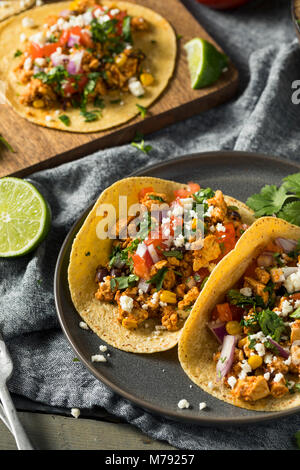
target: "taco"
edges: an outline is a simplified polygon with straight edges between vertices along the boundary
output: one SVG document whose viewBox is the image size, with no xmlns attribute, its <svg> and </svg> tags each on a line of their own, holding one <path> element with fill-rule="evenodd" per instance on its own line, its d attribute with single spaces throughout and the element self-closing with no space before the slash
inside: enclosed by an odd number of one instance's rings
<svg viewBox="0 0 300 470">
<path fill-rule="evenodd" d="M 280 219 L 272 217 L 265 217 L 256 221 L 241 238 L 232 252 L 217 266 L 198 299 L 191 315 L 185 325 L 179 344 L 179 360 L 184 370 L 191 380 L 208 393 L 224 401 L 243 408 L 261 411 L 277 411 L 294 407 L 300 405 L 300 385 L 299 381 L 300 367 L 300 228 Z"/>
<path fill-rule="evenodd" d="M 0 3 L 0 22 L 29 8 L 33 5 L 35 4 L 36 0 L 1 0 Z"/>
<path fill-rule="evenodd" d="M 176 36 L 170 24 L 160 15 L 148 8 L 133 3 L 103 0 L 101 4 L 94 0 L 76 0 L 71 3 L 65 2 L 42 6 L 5 22 L 0 28 L 1 51 L 0 56 L 0 80 L 6 83 L 6 99 L 18 114 L 39 125 L 72 132 L 93 132 L 108 129 L 126 122 L 151 105 L 166 87 L 173 73 L 176 57 Z"/>
<path fill-rule="evenodd" d="M 137 353 L 150 353 L 167 350 L 176 345 L 183 325 L 208 277 L 218 262 L 234 247 L 237 240 L 253 221 L 253 214 L 244 204 L 209 188 L 201 189 L 198 184 L 192 183 L 185 185 L 176 182 L 147 177 L 130 177 L 117 182 L 103 192 L 94 206 L 76 237 L 72 248 L 68 273 L 69 287 L 74 305 L 82 318 L 98 336 L 116 348 Z M 138 203 L 138 218 L 129 213 L 121 214 L 118 196 L 127 196 L 128 208 Z M 116 213 L 116 219 L 99 213 L 111 205 Z M 100 225 L 105 226 L 111 238 L 100 237 Z M 196 211 L 196 202 L 204 211 L 204 225 Z"/>
</svg>

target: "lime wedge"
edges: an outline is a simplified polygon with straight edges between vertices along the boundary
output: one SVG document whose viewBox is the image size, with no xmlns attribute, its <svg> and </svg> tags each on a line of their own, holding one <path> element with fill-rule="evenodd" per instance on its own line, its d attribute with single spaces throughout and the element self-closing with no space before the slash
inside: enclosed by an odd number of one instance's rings
<svg viewBox="0 0 300 470">
<path fill-rule="evenodd" d="M 50 227 L 51 216 L 49 207 L 44 198 L 32 184 L 24 180 L 12 177 L 0 178 L 0 257 L 13 257 L 23 255 L 34 249 L 46 236 Z"/>
<path fill-rule="evenodd" d="M 194 38 L 185 44 L 184 47 L 187 53 L 188 64 L 191 77 L 191 85 L 193 89 L 197 89 L 209 86 L 216 82 L 219 78 L 224 68 L 228 66 L 228 59 L 226 55 L 218 51 L 214 45 L 204 39 L 198 38 Z"/>
</svg>

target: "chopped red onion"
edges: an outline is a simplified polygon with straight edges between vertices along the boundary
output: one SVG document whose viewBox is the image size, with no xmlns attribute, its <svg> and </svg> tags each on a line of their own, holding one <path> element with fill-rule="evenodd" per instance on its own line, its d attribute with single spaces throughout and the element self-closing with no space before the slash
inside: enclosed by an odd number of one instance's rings
<svg viewBox="0 0 300 470">
<path fill-rule="evenodd" d="M 136 251 L 136 254 L 141 257 L 145 257 L 143 256 L 145 255 L 147 251 L 147 247 L 144 242 L 143 242 L 139 244 Z"/>
<path fill-rule="evenodd" d="M 280 237 L 275 239 L 275 242 L 279 247 L 283 249 L 285 253 L 289 253 L 289 252 L 293 251 L 297 244 L 297 242 L 293 240 L 289 239 L 281 238 Z"/>
<path fill-rule="evenodd" d="M 147 293 L 150 288 L 150 283 L 146 283 L 148 282 L 144 279 L 140 279 L 138 286 L 138 289 L 142 290 L 145 293 Z"/>
<path fill-rule="evenodd" d="M 51 59 L 54 66 L 56 66 L 63 65 L 69 61 L 69 56 L 68 56 L 64 54 L 59 54 L 56 52 L 55 52 L 51 55 Z"/>
<path fill-rule="evenodd" d="M 273 265 L 274 263 L 274 257 L 272 253 L 270 252 L 263 252 L 257 259 L 257 265 L 261 267 L 268 267 Z"/>
<path fill-rule="evenodd" d="M 151 245 L 148 245 L 148 251 L 151 257 L 154 264 L 158 262 L 160 259 L 155 249 L 153 244 L 149 244 Z"/>
<path fill-rule="evenodd" d="M 71 33 L 69 37 L 68 44 L 67 42 L 68 47 L 73 47 L 75 45 L 79 45 L 80 43 L 80 36 L 76 35 Z"/>
<path fill-rule="evenodd" d="M 72 75 L 76 74 L 80 71 L 82 59 L 83 57 L 84 51 L 80 51 L 76 53 L 69 56 L 69 62 L 67 66 L 67 71 Z"/>
<path fill-rule="evenodd" d="M 216 367 L 217 375 L 217 380 L 221 380 L 229 371 L 233 363 L 234 357 L 235 345 L 237 340 L 236 336 L 228 335 L 224 337 L 224 338 L 220 357 Z"/>
<path fill-rule="evenodd" d="M 290 353 L 285 349 L 278 343 L 270 337 L 268 335 L 267 339 L 271 342 L 270 343 L 274 345 L 278 351 L 279 355 L 287 359 L 289 358 Z"/>
<path fill-rule="evenodd" d="M 226 329 L 225 325 L 227 324 L 224 322 L 218 322 L 212 321 L 214 322 L 209 322 L 207 326 L 212 332 L 215 336 L 220 344 L 224 343 L 223 342 L 224 337 L 227 335 Z"/>
</svg>

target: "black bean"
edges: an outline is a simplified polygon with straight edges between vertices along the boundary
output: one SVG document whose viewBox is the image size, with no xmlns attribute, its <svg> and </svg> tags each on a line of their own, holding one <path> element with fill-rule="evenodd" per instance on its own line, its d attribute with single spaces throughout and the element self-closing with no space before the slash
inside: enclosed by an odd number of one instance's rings
<svg viewBox="0 0 300 470">
<path fill-rule="evenodd" d="M 104 278 L 108 275 L 108 271 L 107 268 L 99 266 L 98 265 L 96 272 L 96 282 L 102 282 Z"/>
</svg>

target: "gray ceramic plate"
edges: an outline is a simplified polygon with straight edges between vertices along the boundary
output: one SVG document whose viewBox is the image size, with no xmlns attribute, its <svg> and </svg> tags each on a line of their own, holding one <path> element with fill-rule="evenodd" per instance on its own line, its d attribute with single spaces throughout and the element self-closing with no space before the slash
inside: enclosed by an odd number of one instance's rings
<svg viewBox="0 0 300 470">
<path fill-rule="evenodd" d="M 76 354 L 94 376 L 117 392 L 137 405 L 154 413 L 163 415 L 176 420 L 181 420 L 206 425 L 219 425 L 257 422 L 282 416 L 297 412 L 300 408 L 276 413 L 264 413 L 245 410 L 225 403 L 204 392 L 191 382 L 179 365 L 176 348 L 167 352 L 145 355 L 127 353 L 108 346 L 111 356 L 107 363 L 92 363 L 90 359 L 99 349 L 99 345 L 104 343 L 93 333 L 82 330 L 78 325 L 80 319 L 71 301 L 67 280 L 67 270 L 71 245 L 90 208 L 87 210 L 70 231 L 63 245 L 57 261 L 55 277 L 55 294 L 57 311 L 62 328 Z M 300 167 L 293 163 L 261 155 L 239 152 L 212 152 L 186 156 L 141 170 L 134 175 L 153 176 L 182 182 L 195 181 L 203 187 L 209 186 L 215 189 L 220 188 L 225 193 L 244 201 L 252 194 L 259 191 L 264 184 L 279 184 L 284 176 L 300 171 Z M 191 405 L 190 409 L 180 410 L 177 406 L 178 401 L 185 397 Z M 207 408 L 199 412 L 199 402 L 207 402 Z"/>
</svg>

